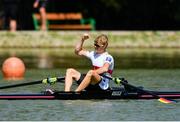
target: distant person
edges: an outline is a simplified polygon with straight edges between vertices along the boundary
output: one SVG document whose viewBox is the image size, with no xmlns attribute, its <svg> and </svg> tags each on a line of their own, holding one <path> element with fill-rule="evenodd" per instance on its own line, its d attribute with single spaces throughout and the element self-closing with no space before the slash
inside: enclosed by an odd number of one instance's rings
<svg viewBox="0 0 180 122">
<path fill-rule="evenodd" d="M 47 30 L 47 26 L 45 25 L 47 25 L 46 20 L 46 8 L 48 0 L 35 0 L 34 4 L 33 5 L 34 8 L 38 8 L 39 10 L 39 11 L 41 18 L 41 30 Z"/>
<path fill-rule="evenodd" d="M 17 29 L 17 22 L 18 12 L 18 8 L 19 0 L 3 0 L 3 4 L 5 19 L 5 25 L 6 23 L 5 27 L 6 26 L 8 22 L 8 26 L 10 30 L 11 31 L 16 31 Z"/>
</svg>

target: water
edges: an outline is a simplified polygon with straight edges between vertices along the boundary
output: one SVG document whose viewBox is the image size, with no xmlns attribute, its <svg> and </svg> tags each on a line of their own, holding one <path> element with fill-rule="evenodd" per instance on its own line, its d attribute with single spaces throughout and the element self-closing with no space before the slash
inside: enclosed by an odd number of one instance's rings
<svg viewBox="0 0 180 122">
<path fill-rule="evenodd" d="M 115 60 L 115 64 L 116 68 L 126 69 L 129 68 L 141 68 L 152 69 L 156 68 L 163 69 L 172 68 L 170 69 L 176 68 L 180 68 L 180 62 L 179 64 L 180 56 L 180 49 L 176 48 L 143 48 L 113 48 L 109 48 L 108 50 L 113 56 Z M 2 62 L 7 58 L 13 55 L 17 56 L 23 60 L 27 68 L 64 68 L 71 67 L 82 68 L 86 68 L 91 66 L 89 60 L 80 57 L 74 54 L 74 49 L 72 48 L 46 48 L 38 49 L 40 48 L 26 49 L 22 49 L 16 48 L 18 49 L 0 49 L 0 62 Z M 74 61 L 72 64 L 72 60 Z"/>
<path fill-rule="evenodd" d="M 18 121 L 22 120 L 27 121 L 61 121 L 77 121 L 84 120 L 93 121 L 97 120 L 101 121 L 124 121 L 128 120 L 141 121 L 180 121 L 180 115 L 179 117 L 180 109 L 180 101 L 175 104 L 163 104 L 156 100 L 20 100 L 0 100 L 0 120 L 4 120 L 6 121 L 11 120 Z M 130 83 L 137 86 L 144 86 L 145 89 L 158 90 L 165 90 L 169 91 L 174 90 L 180 91 L 180 86 L 179 82 L 180 76 L 180 69 L 168 69 L 164 70 L 156 69 L 130 69 L 128 70 L 115 70 L 114 76 L 122 76 L 129 80 Z M 65 69 L 49 69 L 43 70 L 33 69 L 29 69 L 26 73 L 25 79 L 23 80 L 28 81 L 38 80 L 50 76 L 58 76 L 64 75 Z M 47 86 L 40 84 L 41 85 L 36 85 L 24 87 L 2 90 L 0 92 L 39 92 L 45 89 Z M 58 83 L 51 88 L 62 90 L 64 84 Z M 4 84 L 15 83 L 15 81 L 9 81 L 1 80 L 1 85 Z M 88 70 L 86 69 L 80 69 L 80 71 L 85 72 Z M 115 84 L 111 82 L 111 86 L 115 86 Z M 16 81 L 17 83 L 22 81 Z M 73 87 L 77 87 L 74 84 Z"/>
<path fill-rule="evenodd" d="M 110 121 L 123 121 L 127 120 L 131 121 L 132 120 L 137 121 L 144 120 L 149 121 L 149 120 L 153 121 L 154 120 L 158 121 L 158 120 L 162 121 L 169 120 L 167 121 L 177 120 L 175 121 L 180 120 L 179 114 L 180 110 L 179 111 L 180 103 L 172 105 L 163 104 L 155 100 L 131 100 L 127 101 L 123 100 L 102 100 L 98 101 L 94 100 L 84 100 L 70 101 L 56 100 L 52 101 L 46 100 L 38 100 L 34 101 L 30 100 L 26 100 L 24 101 L 0 101 L 1 105 L 5 106 L 0 108 L 2 109 L 1 110 L 0 114 L 1 120 L 15 120 L 20 121 L 18 120 L 23 120 L 30 121 L 28 120 L 44 121 L 48 120 L 49 121 L 58 121 L 62 120 L 69 121 L 78 121 L 82 120 L 95 121 L 95 120 Z"/>
</svg>

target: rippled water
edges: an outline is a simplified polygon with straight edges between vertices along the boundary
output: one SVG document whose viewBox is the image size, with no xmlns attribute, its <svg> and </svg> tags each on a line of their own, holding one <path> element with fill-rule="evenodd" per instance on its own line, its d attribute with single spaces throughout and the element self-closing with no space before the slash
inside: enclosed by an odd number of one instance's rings
<svg viewBox="0 0 180 122">
<path fill-rule="evenodd" d="M 0 120 L 14 120 L 39 121 L 43 121 L 47 120 L 51 121 L 70 120 L 76 120 L 78 121 L 83 120 L 96 121 L 94 120 L 113 121 L 113 120 L 120 121 L 130 120 L 139 121 L 156 121 L 180 121 L 180 115 L 179 117 L 180 109 L 180 101 L 175 104 L 163 104 L 156 100 L 0 100 Z M 176 90 L 180 91 L 180 69 L 164 70 L 158 70 L 132 69 L 130 70 L 116 70 L 113 76 L 122 76 L 128 79 L 131 84 L 138 86 L 144 86 L 145 89 L 158 90 Z M 31 69 L 26 72 L 25 80 L 31 81 L 44 78 L 48 76 L 58 76 L 59 74 L 64 75 L 65 69 L 55 69 L 43 70 Z M 0 92 L 39 92 L 47 88 L 42 84 L 36 85 L 24 87 L 5 90 L 1 90 Z M 52 88 L 63 90 L 63 84 L 57 84 Z M 15 81 L 7 81 L 1 80 L 1 85 L 4 84 L 15 83 Z M 116 84 L 111 83 L 112 87 Z M 80 70 L 85 72 L 87 70 Z M 73 86 L 76 87 L 76 85 Z"/>
<path fill-rule="evenodd" d="M 179 113 L 180 104 L 179 103 L 172 105 L 163 104 L 155 100 L 119 100 L 98 100 L 100 101 L 92 100 L 80 100 L 72 101 L 56 100 L 52 101 L 48 100 L 26 100 L 24 101 L 0 101 L 1 106 L 0 109 L 1 109 L 0 116 L 1 120 L 34 120 L 38 121 L 41 120 L 46 121 L 44 120 L 54 121 L 67 120 L 65 121 L 72 120 L 79 120 L 77 121 L 84 120 L 101 120 L 105 121 L 110 120 L 116 120 L 120 121 L 127 120 L 138 120 L 136 121 L 144 120 L 148 121 L 149 120 L 162 120 L 160 121 L 169 120 L 180 120 Z"/>
</svg>

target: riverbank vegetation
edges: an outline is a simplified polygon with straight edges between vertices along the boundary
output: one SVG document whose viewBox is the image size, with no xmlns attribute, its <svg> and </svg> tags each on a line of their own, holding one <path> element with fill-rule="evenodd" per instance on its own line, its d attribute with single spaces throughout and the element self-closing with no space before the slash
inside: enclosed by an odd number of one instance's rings
<svg viewBox="0 0 180 122">
<path fill-rule="evenodd" d="M 107 34 L 109 38 L 110 42 L 109 46 L 113 48 L 115 47 L 120 48 L 172 48 L 179 48 L 180 46 L 180 32 L 170 31 L 91 31 L 87 33 L 89 33 L 91 37 L 86 43 L 85 46 L 90 47 L 92 47 L 92 42 L 90 41 L 93 41 L 97 35 L 102 34 Z M 45 32 L 39 31 L 20 31 L 13 33 L 5 31 L 1 31 L 0 34 L 0 48 L 50 48 L 69 47 L 73 47 L 78 40 L 80 40 L 82 34 L 86 32 L 87 31 L 49 31 Z"/>
</svg>

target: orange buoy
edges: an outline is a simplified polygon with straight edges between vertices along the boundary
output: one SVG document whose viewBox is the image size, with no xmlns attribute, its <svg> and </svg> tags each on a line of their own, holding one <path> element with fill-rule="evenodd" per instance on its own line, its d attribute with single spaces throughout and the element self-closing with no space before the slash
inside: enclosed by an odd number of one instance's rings
<svg viewBox="0 0 180 122">
<path fill-rule="evenodd" d="M 2 67 L 2 72 L 5 79 L 12 80 L 18 80 L 23 78 L 24 76 L 25 70 L 25 66 L 23 62 L 20 58 L 15 57 L 11 57 L 7 59 L 6 59 L 3 64 Z"/>
</svg>

